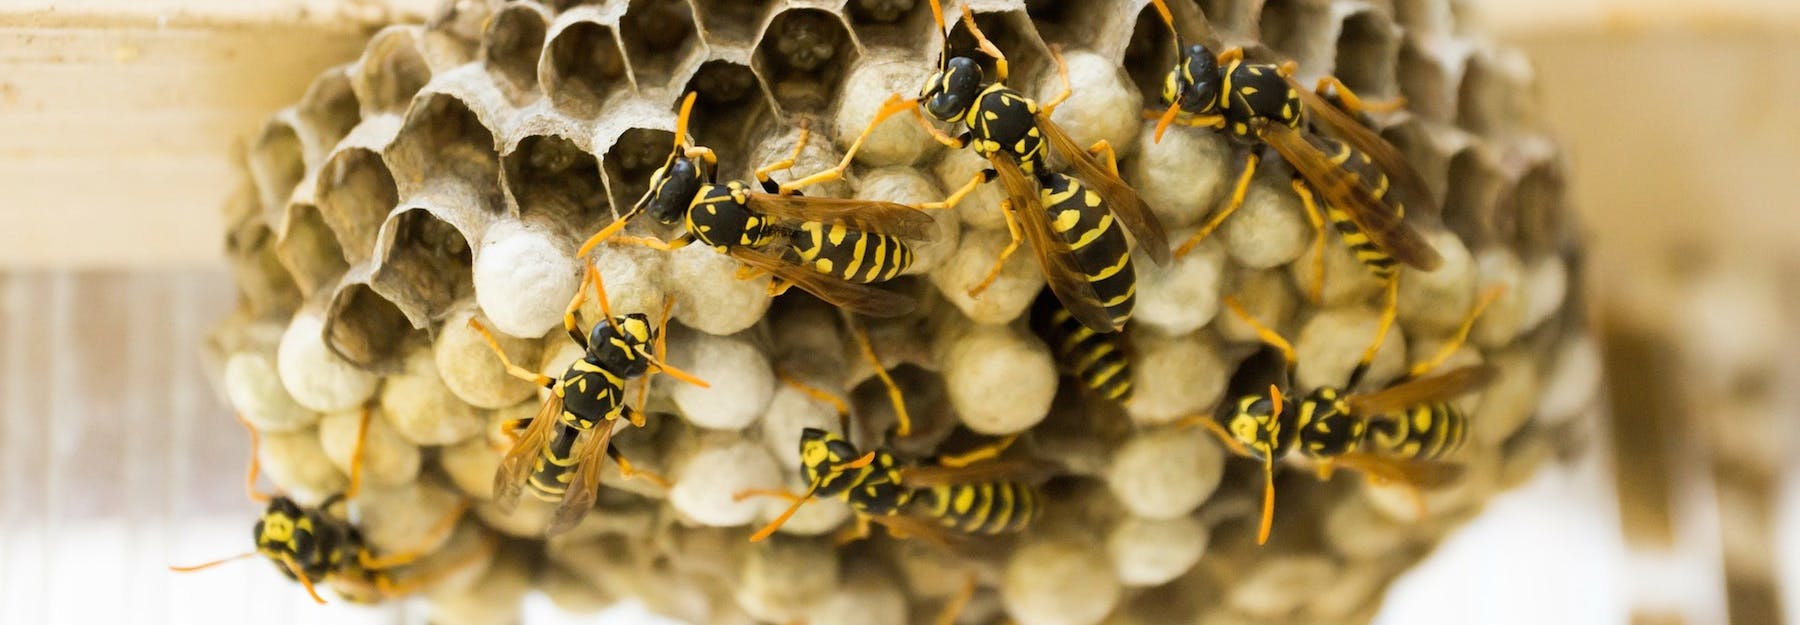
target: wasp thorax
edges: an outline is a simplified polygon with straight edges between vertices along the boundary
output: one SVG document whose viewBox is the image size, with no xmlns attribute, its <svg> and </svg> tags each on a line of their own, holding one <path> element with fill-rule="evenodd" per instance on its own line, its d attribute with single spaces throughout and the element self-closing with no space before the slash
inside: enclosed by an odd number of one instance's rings
<svg viewBox="0 0 1800 625">
<path fill-rule="evenodd" d="M 1301 121 L 1301 105 L 1298 94 L 1275 65 L 1236 62 L 1226 69 L 1229 92 L 1224 94 L 1221 104 L 1230 136 L 1240 142 L 1258 143 L 1257 133 L 1264 124 L 1278 124 L 1298 129 Z"/>
<path fill-rule="evenodd" d="M 952 121 L 964 115 L 979 96 L 983 74 L 981 67 L 974 59 L 967 57 L 955 57 L 950 59 L 943 70 L 929 78 L 921 94 L 925 111 L 935 118 L 944 121 Z"/>
<path fill-rule="evenodd" d="M 759 247 L 767 243 L 771 233 L 767 221 L 749 211 L 745 205 L 747 190 L 741 183 L 733 181 L 728 185 L 707 185 L 687 210 L 688 231 L 702 244 L 724 251 L 734 246 Z"/>
<path fill-rule="evenodd" d="M 669 163 L 655 171 L 650 180 L 650 186 L 639 206 L 653 218 L 664 224 L 674 224 L 681 220 L 686 210 L 704 183 L 700 166 L 692 159 L 676 155 Z"/>
<path fill-rule="evenodd" d="M 1212 114 L 1218 109 L 1220 90 L 1220 73 L 1216 58 L 1208 48 L 1200 44 L 1195 44 L 1182 49 L 1180 62 L 1171 69 L 1165 81 L 1163 96 L 1164 103 L 1175 103 L 1183 113 L 1194 115 Z"/>
<path fill-rule="evenodd" d="M 1300 430 L 1297 434 L 1307 454 L 1317 457 L 1330 457 L 1345 454 L 1359 447 L 1366 433 L 1368 422 L 1350 412 L 1340 391 L 1331 387 L 1320 387 L 1308 395 L 1300 407 L 1301 413 Z"/>
</svg>

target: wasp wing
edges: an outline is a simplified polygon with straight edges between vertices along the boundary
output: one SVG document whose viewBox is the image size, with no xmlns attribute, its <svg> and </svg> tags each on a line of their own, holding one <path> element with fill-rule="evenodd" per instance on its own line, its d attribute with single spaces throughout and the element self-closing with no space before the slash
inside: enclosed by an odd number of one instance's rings
<svg viewBox="0 0 1800 625">
<path fill-rule="evenodd" d="M 1458 396 L 1478 389 L 1493 381 L 1498 375 L 1498 369 L 1487 365 L 1470 365 L 1438 375 L 1406 381 L 1375 392 L 1351 395 L 1345 399 L 1355 414 L 1369 416 L 1382 415 L 1418 406 L 1450 400 Z"/>
<path fill-rule="evenodd" d="M 1120 223 L 1135 236 L 1141 248 L 1159 265 L 1167 264 L 1172 254 L 1166 233 L 1155 216 L 1135 191 L 1114 172 L 1102 167 L 1096 159 L 1078 144 L 1045 113 L 1041 112 L 1036 115 L 1037 126 L 1055 151 L 1068 161 L 1079 179 L 1093 188 Z"/>
<path fill-rule="evenodd" d="M 1389 176 L 1409 199 L 1436 205 L 1423 178 L 1394 146 L 1350 115 L 1327 101 L 1315 92 L 1302 87 L 1297 80 L 1289 76 L 1288 81 L 1315 122 L 1332 134 L 1368 155 L 1377 167 Z"/>
<path fill-rule="evenodd" d="M 1385 252 L 1400 262 L 1427 271 L 1435 269 L 1442 264 L 1442 258 L 1418 232 L 1412 228 L 1390 207 L 1372 192 L 1360 177 L 1337 164 L 1318 146 L 1297 130 L 1280 124 L 1267 124 L 1261 137 L 1280 154 L 1330 206 L 1343 210 L 1366 236 Z"/>
<path fill-rule="evenodd" d="M 1071 246 L 1053 231 L 1041 203 L 1036 185 L 1029 180 L 1010 155 L 996 152 L 989 159 L 1013 207 L 1015 215 L 1038 260 L 1050 288 L 1068 311 L 1085 326 L 1097 332 L 1113 332 L 1118 330 L 1097 294 L 1076 261 Z"/>
<path fill-rule="evenodd" d="M 617 420 L 607 419 L 599 422 L 594 429 L 584 434 L 584 439 L 577 448 L 575 456 L 577 462 L 573 476 L 565 491 L 563 498 L 553 513 L 553 518 L 546 531 L 547 535 L 555 535 L 571 529 L 581 521 L 596 500 L 600 483 L 601 468 L 606 457 L 604 452 L 610 444 Z"/>
<path fill-rule="evenodd" d="M 492 497 L 494 504 L 503 512 L 510 512 L 516 507 L 518 500 L 555 425 L 560 418 L 563 406 L 562 397 L 553 391 L 525 430 L 516 440 L 502 459 L 495 476 Z"/>
<path fill-rule="evenodd" d="M 1438 488 L 1454 484 L 1467 470 L 1462 464 L 1436 461 L 1395 458 L 1359 452 L 1354 452 L 1337 457 L 1334 462 L 1346 468 L 1361 472 L 1379 481 L 1392 482 L 1419 488 Z"/>
<path fill-rule="evenodd" d="M 851 312 L 873 317 L 897 317 L 911 312 L 916 303 L 909 297 L 870 286 L 852 283 L 790 262 L 766 252 L 742 246 L 734 246 L 727 252 L 734 258 L 751 266 L 768 272 L 778 278 L 789 282 L 833 305 Z"/>
<path fill-rule="evenodd" d="M 746 195 L 748 206 L 752 212 L 789 220 L 843 224 L 856 230 L 917 240 L 929 238 L 934 232 L 934 220 L 930 215 L 914 207 L 898 203 L 859 199 L 847 199 L 751 192 Z"/>
<path fill-rule="evenodd" d="M 899 482 L 910 489 L 942 485 L 970 484 L 1003 480 L 1026 482 L 1042 481 L 1062 468 L 1055 463 L 1029 459 L 1012 459 L 980 462 L 966 466 L 954 467 L 935 465 L 924 465 L 899 469 Z"/>
</svg>

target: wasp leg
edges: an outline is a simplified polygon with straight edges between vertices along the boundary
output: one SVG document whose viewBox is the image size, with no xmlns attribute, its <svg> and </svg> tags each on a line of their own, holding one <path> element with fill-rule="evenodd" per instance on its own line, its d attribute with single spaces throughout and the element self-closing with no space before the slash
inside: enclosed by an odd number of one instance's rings
<svg viewBox="0 0 1800 625">
<path fill-rule="evenodd" d="M 1281 352 L 1285 360 L 1286 366 L 1289 370 L 1293 370 L 1296 360 L 1295 351 L 1289 342 L 1277 332 L 1258 321 L 1232 296 L 1227 296 L 1222 300 L 1232 312 L 1247 324 L 1251 326 L 1253 330 L 1262 341 Z"/>
<path fill-rule="evenodd" d="M 1312 249 L 1312 263 L 1315 279 L 1308 293 L 1314 303 L 1322 302 L 1323 296 L 1323 284 L 1325 276 L 1324 256 L 1327 234 L 1327 224 L 1312 192 L 1303 180 L 1296 178 L 1289 183 L 1302 202 L 1307 218 L 1316 232 Z"/>
<path fill-rule="evenodd" d="M 691 234 L 683 234 L 670 241 L 664 241 L 655 237 L 618 236 L 613 238 L 617 243 L 640 246 L 665 252 L 676 250 L 691 244 L 694 240 Z"/>
<path fill-rule="evenodd" d="M 906 99 L 894 93 L 884 104 L 847 150 L 839 163 L 831 168 L 779 185 L 777 192 L 784 195 L 814 185 L 841 179 L 863 144 L 876 127 L 892 115 L 910 110 L 919 115 L 917 100 Z M 921 113 L 921 123 L 936 134 L 942 134 L 924 120 Z"/>
<path fill-rule="evenodd" d="M 434 584 L 449 575 L 480 562 L 488 561 L 498 546 L 498 541 L 490 534 L 483 534 L 483 548 L 444 568 L 398 581 L 392 575 L 379 575 L 376 579 L 376 589 L 383 597 L 394 598 L 408 595 Z"/>
<path fill-rule="evenodd" d="M 947 600 L 942 610 L 934 622 L 937 625 L 955 625 L 959 617 L 973 596 L 977 588 L 977 577 L 972 571 L 957 593 Z"/>
<path fill-rule="evenodd" d="M 994 83 L 1005 83 L 1009 75 L 1009 64 L 1003 52 L 998 49 L 985 35 L 979 28 L 975 22 L 973 13 L 965 6 L 961 17 L 969 31 L 976 40 L 980 50 L 994 59 L 995 63 Z"/>
<path fill-rule="evenodd" d="M 734 278 L 738 280 L 750 280 L 761 276 L 767 273 L 762 270 L 749 265 L 740 265 L 734 273 Z"/>
<path fill-rule="evenodd" d="M 365 550 L 358 552 L 358 563 L 364 568 L 374 570 L 388 569 L 407 565 L 427 555 L 431 549 L 415 548 L 378 557 Z M 454 529 L 469 505 L 468 500 L 463 500 L 451 511 L 425 532 L 426 538 L 419 543 L 423 545 L 440 545 L 447 535 Z"/>
<path fill-rule="evenodd" d="M 1350 88 L 1334 76 L 1326 76 L 1318 81 L 1315 92 L 1322 96 L 1334 90 L 1347 113 L 1354 115 L 1364 112 L 1386 113 L 1402 110 L 1408 102 L 1404 96 L 1399 96 L 1383 101 L 1371 101 L 1362 99 Z"/>
<path fill-rule="evenodd" d="M 1048 47 L 1055 63 L 1062 88 L 1058 95 L 1041 105 L 1045 115 L 1049 115 L 1072 95 L 1072 88 L 1067 65 L 1061 53 L 1061 48 L 1059 44 L 1053 44 Z"/>
<path fill-rule="evenodd" d="M 837 533 L 834 537 L 834 544 L 840 546 L 845 545 L 865 539 L 870 535 L 870 522 L 867 516 L 858 512 L 855 516 L 855 521 L 852 526 Z"/>
<path fill-rule="evenodd" d="M 689 159 L 702 161 L 709 166 L 713 166 L 717 164 L 717 156 L 711 148 L 696 146 L 685 148 L 683 155 Z"/>
<path fill-rule="evenodd" d="M 552 388 L 554 384 L 554 379 L 548 376 L 529 371 L 514 364 L 501 348 L 491 334 L 478 320 L 471 318 L 468 325 L 480 334 L 488 346 L 500 359 L 508 374 L 520 379 L 529 381 L 536 385 L 546 388 Z"/>
<path fill-rule="evenodd" d="M 1490 304 L 1506 291 L 1506 285 L 1497 285 L 1484 291 L 1456 332 L 1431 358 L 1416 364 L 1409 370 L 1408 377 L 1417 377 L 1434 369 L 1451 356 L 1467 339 L 1475 323 Z"/>
<path fill-rule="evenodd" d="M 875 373 L 885 386 L 889 400 L 896 413 L 897 424 L 895 434 L 899 438 L 911 437 L 912 430 L 912 422 L 901 390 L 879 358 L 865 329 L 849 314 L 845 313 L 845 322 L 862 355 L 872 366 Z"/>
<path fill-rule="evenodd" d="M 998 175 L 994 169 L 983 169 L 972 176 L 969 182 L 941 201 L 924 203 L 916 207 L 922 210 L 949 209 L 956 207 L 970 193 L 981 185 L 991 181 Z"/>
<path fill-rule="evenodd" d="M 587 239 L 580 247 L 577 253 L 577 258 L 586 258 L 592 250 L 605 241 L 618 234 L 641 210 L 634 208 Z"/>
<path fill-rule="evenodd" d="M 240 412 L 233 416 L 246 431 L 250 440 L 250 453 L 247 465 L 244 486 L 248 498 L 255 502 L 265 503 L 271 500 L 275 495 L 260 491 L 256 486 L 260 473 L 259 449 L 260 445 L 260 436 L 257 430 L 243 417 Z"/>
<path fill-rule="evenodd" d="M 792 169 L 810 138 L 810 132 L 806 119 L 802 118 L 800 122 L 800 133 L 792 152 L 786 159 L 771 163 L 755 170 L 755 178 L 760 184 L 765 192 L 773 194 L 784 194 L 784 190 L 778 184 L 773 182 L 771 174 Z"/>
<path fill-rule="evenodd" d="M 997 458 L 1017 440 L 1020 434 L 1016 433 L 998 439 L 994 442 L 974 448 L 959 454 L 937 456 L 936 463 L 940 466 L 954 468 L 962 468 L 981 462 Z"/>
<path fill-rule="evenodd" d="M 349 486 L 342 496 L 345 500 L 353 499 L 359 494 L 362 482 L 362 475 L 365 445 L 373 413 L 366 404 L 362 409 L 349 467 Z"/>
<path fill-rule="evenodd" d="M 1017 221 L 1016 210 L 1010 198 L 1002 200 L 1000 207 L 1012 240 L 1003 248 L 995 262 L 982 280 L 968 290 L 969 297 L 976 298 L 997 279 L 1009 259 L 1017 250 L 1020 246 L 1023 238 L 1023 233 Z"/>
<path fill-rule="evenodd" d="M 779 381 L 811 398 L 830 405 L 842 420 L 847 418 L 850 412 L 849 407 L 843 398 L 817 387 L 804 383 L 790 372 L 781 367 L 777 366 L 774 372 Z"/>
<path fill-rule="evenodd" d="M 1379 351 L 1397 316 L 1397 304 L 1398 272 L 1388 279 L 1385 291 L 1383 310 L 1374 340 L 1365 350 L 1350 375 L 1344 387 L 1347 392 L 1361 382 Z"/>
<path fill-rule="evenodd" d="M 629 479 L 636 477 L 642 478 L 666 490 L 671 487 L 671 482 L 664 476 L 659 473 L 636 468 L 627 460 L 615 444 L 609 444 L 606 452 L 618 465 L 622 477 Z"/>
<path fill-rule="evenodd" d="M 1258 167 L 1261 157 L 1256 151 L 1251 151 L 1245 159 L 1243 169 L 1225 208 L 1217 213 L 1175 250 L 1173 257 L 1178 258 L 1184 256 L 1211 234 L 1231 215 L 1243 205 L 1247 191 L 1253 176 Z"/>
</svg>

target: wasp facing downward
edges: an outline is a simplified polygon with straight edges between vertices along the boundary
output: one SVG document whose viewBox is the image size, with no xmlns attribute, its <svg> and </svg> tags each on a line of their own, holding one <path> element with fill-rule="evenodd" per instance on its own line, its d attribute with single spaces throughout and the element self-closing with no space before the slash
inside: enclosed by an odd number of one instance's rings
<svg viewBox="0 0 1800 625">
<path fill-rule="evenodd" d="M 1028 239 L 1052 290 L 1081 323 L 1099 332 L 1116 332 L 1130 315 L 1135 301 L 1135 280 L 1124 230 L 1129 230 L 1149 256 L 1160 264 L 1168 259 L 1167 238 L 1155 216 L 1118 174 L 1111 146 L 1103 140 L 1084 150 L 1049 116 L 1071 93 L 1066 68 L 1057 49 L 1051 49 L 1064 85 L 1062 93 L 1041 105 L 1008 86 L 1008 63 L 1004 54 L 987 39 L 966 10 L 961 19 L 977 42 L 980 52 L 994 60 L 991 78 L 975 57 L 953 54 L 941 5 L 935 0 L 930 5 L 944 44 L 936 73 L 927 80 L 917 98 L 904 99 L 896 93 L 883 107 L 837 166 L 789 184 L 810 184 L 840 177 L 867 136 L 886 118 L 909 110 L 939 142 L 955 150 L 968 146 L 987 159 L 990 165 L 942 202 L 923 205 L 927 208 L 952 208 L 979 185 L 998 179 L 1006 193 L 1001 208 L 1012 239 L 983 279 L 969 289 L 970 296 L 977 296 L 997 278 L 1004 263 Z M 965 131 L 955 138 L 945 134 L 925 119 L 926 114 L 941 122 L 964 125 Z M 1067 162 L 1070 172 L 1055 171 L 1049 162 L 1052 154 Z"/>
<path fill-rule="evenodd" d="M 607 308 L 598 273 L 589 264 L 582 284 L 565 312 L 564 325 L 569 337 L 584 350 L 583 356 L 572 363 L 559 379 L 535 373 L 513 364 L 484 326 L 472 318 L 469 325 L 480 333 L 511 375 L 551 390 L 550 396 L 533 418 L 509 424 L 506 430 L 517 433 L 496 474 L 493 501 L 503 510 L 510 511 L 525 490 L 542 500 L 559 502 L 547 533 L 561 533 L 577 524 L 597 499 L 602 453 L 614 459 L 625 476 L 639 475 L 666 484 L 657 474 L 636 471 L 610 441 L 621 419 L 639 427 L 645 422 L 642 412 L 624 401 L 626 381 L 642 378 L 646 393 L 649 373 L 662 373 L 691 384 L 706 386 L 705 382 L 665 363 L 667 318 L 673 303 L 665 302 L 662 321 L 653 327 L 646 315 L 637 313 L 614 317 Z M 607 321 L 594 324 L 586 334 L 579 329 L 576 316 L 591 283 Z"/>
<path fill-rule="evenodd" d="M 775 295 L 794 285 L 836 306 L 871 316 L 900 316 L 914 307 L 909 298 L 867 285 L 892 279 L 911 265 L 915 257 L 907 240 L 923 239 L 931 231 L 932 217 L 913 207 L 889 202 L 804 196 L 771 180 L 771 173 L 791 168 L 811 134 L 804 127 L 791 157 L 757 169 L 755 186 L 739 181 L 714 183 L 717 158 L 710 148 L 695 146 L 686 132 L 696 94 L 690 92 L 683 100 L 677 120 L 674 145 L 664 165 L 652 174 L 648 190 L 625 216 L 589 238 L 579 250 L 582 257 L 607 239 L 668 250 L 699 242 L 775 278 L 769 291 Z M 641 212 L 666 225 L 684 224 L 683 234 L 671 241 L 617 235 L 631 218 Z"/>
</svg>

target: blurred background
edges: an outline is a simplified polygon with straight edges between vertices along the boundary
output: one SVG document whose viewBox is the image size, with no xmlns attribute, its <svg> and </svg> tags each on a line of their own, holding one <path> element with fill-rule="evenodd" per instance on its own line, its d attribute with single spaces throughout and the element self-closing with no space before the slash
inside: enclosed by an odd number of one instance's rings
<svg viewBox="0 0 1800 625">
<path fill-rule="evenodd" d="M 1488 511 L 1394 588 L 1380 623 L 1681 624 L 1800 622 L 1800 463 L 1789 461 L 1800 438 L 1800 286 L 1800 204 L 1794 191 L 1800 160 L 1800 3 L 1793 0 L 1468 0 L 1460 5 L 1492 36 L 1527 56 L 1539 70 L 1538 102 L 1559 131 L 1575 172 L 1572 198 L 1590 236 L 1590 316 L 1601 340 L 1571 355 L 1606 362 L 1610 413 L 1597 417 L 1589 450 L 1492 502 Z M 178 577 L 163 567 L 240 552 L 248 543 L 252 506 L 243 501 L 238 480 L 246 442 L 200 371 L 196 345 L 231 304 L 232 288 L 221 257 L 218 206 L 233 186 L 232 146 L 255 136 L 267 114 L 296 99 L 317 71 L 358 55 L 371 24 L 426 16 L 436 0 L 8 0 L 0 12 L 0 367 L 0 623 L 172 622 L 404 622 L 420 618 L 404 609 L 314 608 L 297 588 L 260 562 Z M 532 623 L 564 619 L 549 605 L 532 605 Z"/>
</svg>

